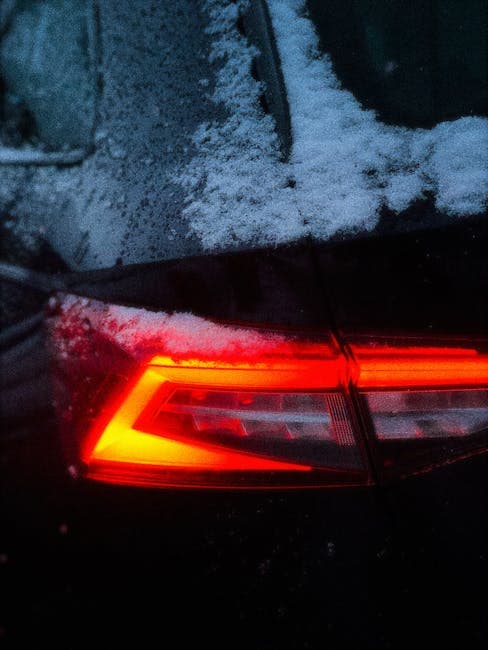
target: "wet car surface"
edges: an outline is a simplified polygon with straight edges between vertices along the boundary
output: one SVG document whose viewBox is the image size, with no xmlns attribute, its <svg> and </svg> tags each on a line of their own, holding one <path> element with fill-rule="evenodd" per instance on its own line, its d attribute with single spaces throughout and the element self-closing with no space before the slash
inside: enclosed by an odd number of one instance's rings
<svg viewBox="0 0 488 650">
<path fill-rule="evenodd" d="M 129 636 L 164 641 L 170 633 L 179 635 L 182 643 L 210 638 L 217 646 L 228 644 L 229 630 L 235 644 L 259 647 L 317 647 L 325 641 L 338 648 L 361 642 L 366 647 L 406 647 L 420 639 L 455 648 L 461 643 L 481 648 L 484 636 L 483 579 L 485 567 L 486 456 L 478 456 L 410 478 L 375 487 L 276 492 L 158 491 L 84 483 L 66 466 L 52 417 L 44 416 L 34 434 L 27 437 L 8 442 L 3 451 L 4 565 L 6 639 L 25 644 L 28 639 L 48 638 L 62 647 L 79 647 L 95 636 L 109 642 Z M 80 293 L 114 301 L 145 285 L 145 305 L 161 300 L 182 309 L 193 303 L 195 311 L 233 320 L 266 314 L 269 321 L 282 322 L 285 307 L 297 325 L 330 323 L 330 312 L 318 281 L 312 296 L 314 256 L 340 270 L 341 262 L 363 264 L 362 254 L 384 262 L 389 241 L 363 243 L 357 257 L 340 245 L 317 251 L 290 248 L 279 251 L 204 258 L 92 273 L 77 280 Z M 411 322 L 435 335 L 446 330 L 435 299 L 440 276 L 445 286 L 463 270 L 467 287 L 476 278 L 487 232 L 477 222 L 465 237 L 465 251 L 454 252 L 463 230 L 442 239 L 442 251 L 451 253 L 448 267 L 440 256 L 425 259 L 425 249 L 434 250 L 433 236 L 406 235 L 394 254 L 416 247 L 424 263 L 417 273 L 411 272 L 399 303 L 410 306 Z M 339 327 L 379 327 L 378 312 L 369 308 L 385 296 L 373 263 L 361 293 L 365 300 L 337 301 L 335 285 L 329 293 Z M 485 315 L 468 305 L 477 300 L 479 283 L 471 291 L 457 291 L 449 298 L 453 313 L 452 331 L 468 323 L 471 336 L 486 331 Z M 247 297 L 237 284 L 243 267 L 254 270 L 254 291 Z M 400 309 L 393 304 L 389 319 L 386 306 L 381 321 L 390 330 Z M 193 302 L 193 278 L 208 278 L 198 291 L 203 303 Z M 307 305 L 297 278 L 310 280 Z M 416 301 L 405 298 L 417 283 Z M 205 300 L 219 287 L 219 300 Z M 292 263 L 296 273 L 288 275 Z"/>
<path fill-rule="evenodd" d="M 56 291 L 31 292 L 2 282 L 6 324 L 2 337 L 2 403 L 0 579 L 2 584 L 1 631 L 4 647 L 84 647 L 88 644 L 189 645 L 258 648 L 320 648 L 484 647 L 486 640 L 486 454 L 476 455 L 405 478 L 359 487 L 286 490 L 155 490 L 85 481 L 65 458 L 53 404 L 48 336 L 49 298 Z M 385 212 L 376 231 L 320 244 L 309 239 L 294 244 L 203 256 L 198 241 L 187 239 L 180 213 L 184 198 L 169 182 L 174 158 L 189 157 L 187 132 L 216 109 L 196 90 L 208 76 L 208 36 L 192 2 L 157 6 L 149 2 L 136 12 L 130 2 L 100 6 L 99 24 L 121 25 L 100 34 L 106 71 L 100 92 L 98 137 L 94 132 L 95 150 L 81 167 L 1 167 L 5 220 L 15 221 L 3 240 L 9 242 L 4 259 L 53 276 L 67 292 L 89 299 L 168 312 L 188 312 L 212 321 L 328 332 L 345 339 L 352 335 L 410 335 L 437 341 L 447 336 L 486 341 L 487 319 L 483 306 L 488 287 L 486 219 L 484 215 L 457 221 L 440 216 L 436 227 L 417 227 L 426 214 L 421 210 L 405 228 Z M 47 238 L 46 248 L 25 251 L 25 242 L 13 244 L 10 239 L 28 216 Z M 128 116 L 138 115 L 122 144 L 113 139 Z M 162 116 L 159 107 L 178 104 L 178 109 Z M 179 60 L 183 69 L 175 81 L 173 60 Z M 119 93 L 130 82 L 134 92 Z"/>
</svg>

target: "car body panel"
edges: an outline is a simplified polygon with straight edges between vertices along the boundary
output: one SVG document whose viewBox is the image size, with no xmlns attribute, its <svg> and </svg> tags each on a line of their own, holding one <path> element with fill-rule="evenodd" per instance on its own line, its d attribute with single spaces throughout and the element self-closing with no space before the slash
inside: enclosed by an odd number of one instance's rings
<svg viewBox="0 0 488 650">
<path fill-rule="evenodd" d="M 99 484 L 82 480 L 64 458 L 55 420 L 42 310 L 35 312 L 32 322 L 2 347 L 0 573 L 2 596 L 0 631 L 5 647 L 76 647 L 133 642 L 136 646 L 190 645 L 268 649 L 274 648 L 395 649 L 404 647 L 485 648 L 486 638 L 486 454 L 386 485 L 355 488 L 263 492 L 151 490 Z M 170 312 L 191 312 L 209 320 L 318 333 L 332 332 L 341 339 L 360 334 L 486 338 L 487 222 L 483 217 L 457 221 L 423 209 L 405 219 L 385 213 L 375 233 L 353 233 L 322 244 L 309 240 L 270 249 L 203 255 L 181 218 L 184 196 L 171 182 L 172 172 L 192 156 L 188 136 L 201 121 L 222 117 L 207 95 L 212 88 L 198 82 L 209 78 L 207 26 L 192 2 L 136 3 L 98 3 L 100 24 L 120 25 L 120 29 L 101 30 L 99 55 L 103 74 L 94 154 L 79 165 L 54 168 L 0 167 L 2 205 L 16 218 L 46 229 L 46 237 L 74 271 L 62 275 L 66 291 L 108 302 Z M 173 59 L 181 60 L 178 79 L 173 76 Z M 287 137 L 286 105 L 280 128 Z M 124 131 L 129 117 L 135 129 Z"/>
<path fill-rule="evenodd" d="M 163 644 L 173 633 L 184 643 L 211 639 L 215 647 L 240 647 L 275 648 L 330 647 L 400 648 L 423 642 L 450 648 L 485 646 L 483 590 L 486 561 L 486 454 L 384 486 L 304 491 L 245 492 L 156 491 L 104 485 L 76 479 L 65 466 L 52 420 L 44 416 L 44 424 L 32 436 L 14 442 L 3 456 L 3 511 L 6 603 L 5 637 L 21 645 L 31 639 L 49 638 L 61 648 L 69 637 L 71 647 L 81 647 L 93 640 L 151 639 Z M 203 257 L 72 275 L 67 279 L 71 289 L 99 299 L 168 310 L 189 310 L 215 320 L 296 328 L 391 333 L 394 328 L 426 334 L 481 334 L 485 318 L 477 307 L 485 278 L 482 253 L 486 248 L 486 229 L 473 222 L 469 227 L 435 233 L 330 245 L 319 250 L 307 244 L 265 251 Z M 472 281 L 472 290 L 448 292 L 442 320 L 435 321 L 439 298 L 451 286 L 467 287 Z M 456 312 L 449 321 L 449 308 Z"/>
</svg>

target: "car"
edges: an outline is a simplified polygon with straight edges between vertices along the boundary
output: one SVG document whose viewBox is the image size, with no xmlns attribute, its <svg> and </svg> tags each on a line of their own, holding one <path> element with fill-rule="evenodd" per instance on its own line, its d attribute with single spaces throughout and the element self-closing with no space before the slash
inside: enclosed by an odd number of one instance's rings
<svg viewBox="0 0 488 650">
<path fill-rule="evenodd" d="M 399 29 L 399 15 L 409 44 L 417 29 L 431 33 L 437 9 L 420 1 L 393 13 L 381 3 L 308 2 L 280 1 L 239 3 L 211 0 L 196 11 L 194 3 L 13 2 L 1 7 L 2 120 L 0 156 L 2 239 L 1 417 L 2 421 L 1 634 L 6 647 L 86 647 L 88 643 L 273 648 L 397 648 L 419 646 L 482 648 L 486 643 L 486 464 L 488 402 L 487 224 L 478 147 L 486 125 L 479 91 L 468 95 L 460 85 L 439 104 L 406 101 L 433 87 L 430 78 L 411 86 L 411 49 L 380 31 Z M 343 95 L 330 77 L 326 105 L 313 80 L 331 70 L 313 38 L 313 24 L 324 44 L 333 36 L 332 58 L 347 90 Z M 482 7 L 475 1 L 461 32 L 477 37 Z M 448 32 L 460 21 L 457 3 L 445 3 L 441 13 Z M 22 75 L 13 68 L 21 56 L 37 66 L 41 74 Z M 424 66 L 445 76 L 433 54 L 424 50 Z M 465 151 L 467 137 L 474 153 L 451 165 L 453 152 Z M 418 143 L 429 148 L 431 159 L 412 157 Z M 320 156 L 334 148 L 335 170 Z M 404 168 L 394 152 L 398 146 L 409 164 Z M 333 126 L 346 124 L 354 142 Z M 354 94 L 371 110 L 356 109 Z M 77 83 L 62 85 L 69 71 Z M 323 104 L 331 120 L 324 128 Z"/>
</svg>

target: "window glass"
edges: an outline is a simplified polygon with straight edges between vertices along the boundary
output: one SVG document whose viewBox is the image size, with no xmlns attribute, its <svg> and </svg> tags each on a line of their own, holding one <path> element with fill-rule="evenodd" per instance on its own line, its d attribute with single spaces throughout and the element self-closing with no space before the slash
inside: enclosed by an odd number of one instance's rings
<svg viewBox="0 0 488 650">
<path fill-rule="evenodd" d="M 7 162 L 68 162 L 82 156 L 90 146 L 94 122 L 95 104 L 94 35 L 91 4 L 88 0 L 1 0 L 0 10 L 0 161 Z"/>
<path fill-rule="evenodd" d="M 331 55 L 336 71 L 343 84 L 367 107 L 376 109 L 383 121 L 410 126 L 428 127 L 438 122 L 468 115 L 487 115 L 487 24 L 488 4 L 483 0 L 444 0 L 440 2 L 427 0 L 309 0 L 308 5 L 311 17 L 317 28 L 323 49 Z"/>
</svg>

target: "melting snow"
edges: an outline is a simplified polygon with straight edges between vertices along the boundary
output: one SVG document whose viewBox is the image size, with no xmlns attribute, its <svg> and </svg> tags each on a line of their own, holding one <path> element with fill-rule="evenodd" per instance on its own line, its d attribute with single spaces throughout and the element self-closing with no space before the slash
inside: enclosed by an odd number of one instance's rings
<svg viewBox="0 0 488 650">
<path fill-rule="evenodd" d="M 267 0 L 280 56 L 290 108 L 293 138 L 292 150 L 289 162 L 281 162 L 278 142 L 271 117 L 264 115 L 259 105 L 260 84 L 250 74 L 254 50 L 236 28 L 237 14 L 249 4 L 244 0 L 230 4 L 224 0 L 206 0 L 204 6 L 210 18 L 208 31 L 214 39 L 209 59 L 222 63 L 211 100 L 228 110 L 228 119 L 201 124 L 192 137 L 198 153 L 177 179 L 187 190 L 186 217 L 206 249 L 225 248 L 240 244 L 263 245 L 291 241 L 310 234 L 324 240 L 340 230 L 373 229 L 383 205 L 399 213 L 427 192 L 434 194 L 437 209 L 453 216 L 475 214 L 483 211 L 488 201 L 488 119 L 476 117 L 464 117 L 452 122 L 444 122 L 429 130 L 388 126 L 378 120 L 373 111 L 363 109 L 351 93 L 341 87 L 328 56 L 319 53 L 317 36 L 312 23 L 304 12 L 305 0 Z"/>
<path fill-rule="evenodd" d="M 263 355 L 292 353 L 295 348 L 293 339 L 272 332 L 266 333 L 251 329 L 219 324 L 188 313 L 175 313 L 153 312 L 143 309 L 110 304 L 66 294 L 56 306 L 57 317 L 53 322 L 54 328 L 52 332 L 58 352 L 63 359 L 73 358 L 77 361 L 92 354 L 91 330 L 116 345 L 135 359 L 146 360 L 155 354 L 166 355 L 175 359 L 196 357 L 202 359 L 219 357 L 222 361 L 235 358 L 252 360 Z"/>
</svg>

